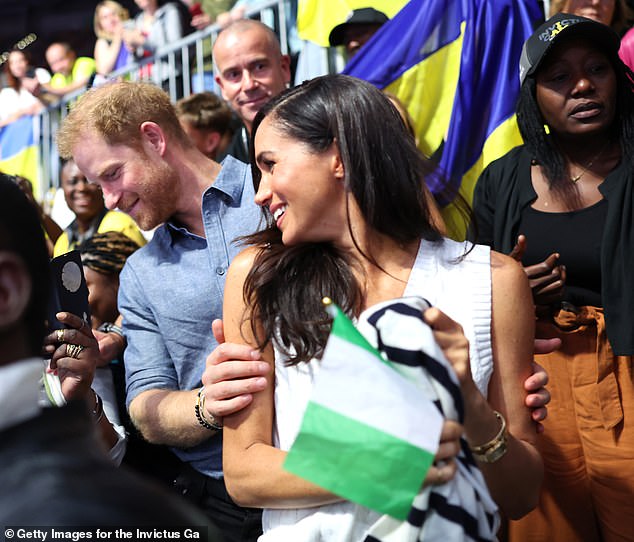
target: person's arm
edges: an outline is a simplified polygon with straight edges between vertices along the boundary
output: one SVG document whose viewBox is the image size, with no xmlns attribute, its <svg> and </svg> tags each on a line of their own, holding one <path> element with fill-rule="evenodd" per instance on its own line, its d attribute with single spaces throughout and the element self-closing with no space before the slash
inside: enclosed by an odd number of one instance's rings
<svg viewBox="0 0 634 542">
<path fill-rule="evenodd" d="M 252 401 L 245 408 L 234 414 L 224 417 L 223 454 L 223 470 L 228 491 L 234 501 L 241 506 L 275 508 L 298 508 L 322 505 L 339 501 L 340 498 L 284 470 L 282 466 L 286 453 L 274 447 L 272 441 L 274 413 L 274 354 L 270 344 L 262 353 L 262 359 L 269 364 L 266 386 L 262 392 L 253 395 Z M 246 307 L 243 296 L 243 285 L 256 253 L 256 249 L 247 249 L 234 259 L 227 274 L 223 310 L 225 339 L 232 343 L 242 343 L 252 348 L 256 344 L 249 325 L 242 322 Z"/>
<path fill-rule="evenodd" d="M 96 40 L 94 51 L 94 56 L 97 74 L 106 75 L 113 71 L 122 43 L 122 37 L 120 32 L 119 34 L 115 35 L 110 43 L 101 37 Z"/>
<path fill-rule="evenodd" d="M 164 342 L 141 282 L 128 262 L 121 273 L 118 303 L 123 322 L 127 345 L 125 352 L 126 380 L 128 409 L 132 421 L 148 442 L 186 448 L 198 444 L 211 436 L 210 432 L 198 424 L 194 411 L 196 400 L 196 390 L 179 390 L 176 370 Z"/>
<path fill-rule="evenodd" d="M 83 77 L 66 85 L 62 87 L 54 87 L 49 83 L 45 84 L 41 84 L 38 88 L 38 96 L 43 92 L 58 97 L 62 97 L 65 95 L 75 91 L 79 89 L 85 88 L 89 80 L 90 76 L 86 77 Z"/>
<path fill-rule="evenodd" d="M 130 418 L 148 442 L 186 448 L 200 443 L 211 437 L 214 433 L 200 424 L 195 412 L 198 390 L 179 390 L 176 371 L 140 282 L 136 276 L 133 268 L 128 261 L 120 276 L 119 305 L 127 342 L 125 353 L 126 377 Z M 231 345 L 220 345 L 210 354 L 207 363 L 220 363 L 227 360 L 241 360 L 245 349 L 235 348 Z M 237 377 L 241 379 L 246 375 L 238 373 Z"/>
<path fill-rule="evenodd" d="M 237 393 L 233 393 L 242 407 L 236 413 L 224 416 L 223 455 L 223 470 L 228 491 L 236 503 L 243 506 L 266 508 L 304 508 L 339 502 L 341 498 L 284 470 L 282 466 L 287 453 L 274 447 L 272 441 L 274 417 L 274 354 L 270 344 L 261 354 L 262 360 L 268 363 L 269 367 L 264 390 L 258 393 L 248 393 L 241 397 Z M 257 249 L 248 249 L 235 258 L 228 271 L 224 300 L 224 332 L 226 340 L 252 348 L 256 344 L 249 324 L 244 322 L 245 304 L 242 293 L 245 279 L 252 265 Z M 462 428 L 458 423 L 446 421 L 444 425 L 434 466 L 428 472 L 424 484 L 448 482 L 454 475 L 456 466 L 453 460 L 458 452 Z M 224 390 L 228 390 L 237 383 L 231 380 L 230 372 L 235 370 L 235 364 L 224 363 L 214 367 L 214 371 L 225 370 Z M 204 388 L 212 394 L 213 386 Z M 222 411 L 213 411 L 214 415 L 222 415 Z"/>
<path fill-rule="evenodd" d="M 65 312 L 57 313 L 58 320 L 63 324 L 69 327 L 61 332 L 61 338 L 57 330 L 49 334 L 44 341 L 45 349 L 51 356 L 49 368 L 59 379 L 60 389 L 65 401 L 83 400 L 95 417 L 95 421 L 102 439 L 108 450 L 112 450 L 121 441 L 126 437 L 119 434 L 104 412 L 102 400 L 92 388 L 96 365 L 99 355 L 97 343 L 92 333 L 89 325 L 78 316 Z M 70 355 L 69 349 L 78 344 L 82 348 L 78 354 Z"/>
<path fill-rule="evenodd" d="M 531 374 L 534 343 L 534 319 L 532 299 L 527 280 L 521 267 L 511 259 L 493 251 L 491 255 L 492 275 L 492 340 L 494 367 L 488 391 L 488 403 L 471 384 L 463 389 L 466 405 L 465 432 L 470 446 L 481 446 L 495 437 L 500 428 L 500 423 L 492 411 L 499 411 L 506 419 L 509 436 L 507 453 L 494 463 L 479 463 L 493 497 L 506 515 L 513 519 L 523 516 L 536 506 L 543 473 L 543 464 L 535 445 L 536 437 L 530 411 L 525 405 L 524 383 Z"/>
</svg>

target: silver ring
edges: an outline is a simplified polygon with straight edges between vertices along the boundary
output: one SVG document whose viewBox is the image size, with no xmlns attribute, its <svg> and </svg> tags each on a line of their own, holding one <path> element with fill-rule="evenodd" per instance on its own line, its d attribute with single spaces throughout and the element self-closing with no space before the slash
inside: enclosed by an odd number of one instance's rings
<svg viewBox="0 0 634 542">
<path fill-rule="evenodd" d="M 59 343 L 63 343 L 64 341 L 64 329 L 57 329 L 56 332 L 57 336 L 57 340 Z"/>
</svg>

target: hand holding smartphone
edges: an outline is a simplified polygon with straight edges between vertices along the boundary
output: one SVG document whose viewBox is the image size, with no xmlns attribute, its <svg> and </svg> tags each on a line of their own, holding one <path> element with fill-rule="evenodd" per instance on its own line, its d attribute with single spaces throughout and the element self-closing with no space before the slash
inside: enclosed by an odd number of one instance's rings
<svg viewBox="0 0 634 542">
<path fill-rule="evenodd" d="M 79 250 L 75 250 L 51 259 L 51 296 L 49 306 L 49 329 L 52 330 L 67 327 L 58 321 L 55 315 L 59 312 L 67 312 L 77 315 L 90 325 L 90 310 L 88 300 L 88 290 L 85 279 Z"/>
</svg>

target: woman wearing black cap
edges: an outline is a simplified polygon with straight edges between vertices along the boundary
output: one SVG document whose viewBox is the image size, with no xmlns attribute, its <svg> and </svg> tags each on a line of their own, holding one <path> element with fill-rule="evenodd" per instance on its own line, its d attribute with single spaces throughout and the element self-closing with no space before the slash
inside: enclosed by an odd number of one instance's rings
<svg viewBox="0 0 634 542">
<path fill-rule="evenodd" d="M 540 444 L 546 471 L 538 509 L 510 527 L 510 540 L 547 540 L 586 541 L 632 540 L 634 508 L 634 388 L 631 368 L 634 351 L 634 131 L 634 74 L 618 59 L 619 38 L 609 27 L 582 17 L 561 13 L 545 22 L 526 42 L 520 63 L 521 90 L 516 117 L 525 143 L 489 166 L 478 180 L 474 196 L 478 240 L 504 252 L 513 252 L 525 267 L 531 283 L 538 316 L 537 333 L 544 337 L 561 337 L 561 349 L 538 360 L 550 374 L 552 400 Z"/>
</svg>

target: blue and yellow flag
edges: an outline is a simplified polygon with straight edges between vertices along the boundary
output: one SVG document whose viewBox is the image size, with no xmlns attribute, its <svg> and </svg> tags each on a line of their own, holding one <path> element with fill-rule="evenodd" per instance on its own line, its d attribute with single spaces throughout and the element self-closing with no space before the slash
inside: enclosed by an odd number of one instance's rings
<svg viewBox="0 0 634 542">
<path fill-rule="evenodd" d="M 536 0 L 411 0 L 396 16 L 385 24 L 348 64 L 343 72 L 361 78 L 393 93 L 405 104 L 416 126 L 420 149 L 427 155 L 439 158 L 439 175 L 428 181 L 429 187 L 442 207 L 450 204 L 459 192 L 471 203 L 475 183 L 480 173 L 487 164 L 522 142 L 514 117 L 519 88 L 519 59 L 523 43 L 532 33 L 534 24 L 544 18 Z M 451 231 L 455 210 L 450 207 L 444 213 Z M 465 232 L 453 232 L 458 238 Z"/>
<path fill-rule="evenodd" d="M 0 129 L 0 171 L 7 174 L 20 175 L 31 181 L 35 198 L 39 200 L 38 166 L 38 153 L 36 137 L 36 118 L 26 115 Z"/>
</svg>

